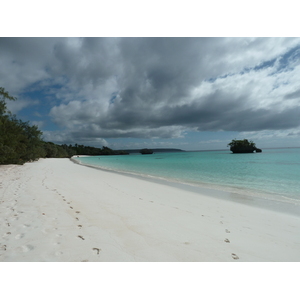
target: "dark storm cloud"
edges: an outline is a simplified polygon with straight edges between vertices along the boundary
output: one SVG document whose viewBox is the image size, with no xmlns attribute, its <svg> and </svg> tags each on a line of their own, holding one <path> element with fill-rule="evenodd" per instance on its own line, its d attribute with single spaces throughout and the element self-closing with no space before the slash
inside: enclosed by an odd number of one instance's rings
<svg viewBox="0 0 300 300">
<path fill-rule="evenodd" d="M 231 38 L 88 38 L 24 39 L 0 39 L 0 61 L 4 66 L 0 72 L 0 78 L 16 91 L 23 92 L 35 84 L 39 89 L 47 88 L 48 94 L 56 98 L 56 105 L 51 108 L 50 117 L 72 137 L 165 137 L 179 137 L 183 131 L 191 129 L 202 131 L 208 130 L 247 131 L 287 129 L 299 126 L 299 73 L 299 39 Z M 10 78 L 6 80 L 5 73 L 10 73 Z"/>
</svg>

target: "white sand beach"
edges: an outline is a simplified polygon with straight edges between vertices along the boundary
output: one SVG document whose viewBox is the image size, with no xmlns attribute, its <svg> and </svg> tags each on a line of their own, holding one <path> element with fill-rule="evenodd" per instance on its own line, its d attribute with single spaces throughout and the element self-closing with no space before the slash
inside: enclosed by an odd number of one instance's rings
<svg viewBox="0 0 300 300">
<path fill-rule="evenodd" d="M 68 159 L 40 159 L 39 161 L 21 166 L 14 165 L 0 166 L 0 261 L 5 262 L 47 262 L 125 262 L 129 261 L 156 262 L 291 262 L 300 261 L 300 216 L 250 206 L 166 185 L 124 175 L 95 169 L 73 163 Z"/>
</svg>

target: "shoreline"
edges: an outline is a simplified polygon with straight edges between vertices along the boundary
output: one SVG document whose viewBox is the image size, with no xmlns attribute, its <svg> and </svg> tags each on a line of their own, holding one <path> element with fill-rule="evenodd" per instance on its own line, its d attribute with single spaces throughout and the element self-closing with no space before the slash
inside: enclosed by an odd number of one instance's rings
<svg viewBox="0 0 300 300">
<path fill-rule="evenodd" d="M 69 158 L 73 163 L 105 172 L 126 176 L 151 182 L 165 185 L 191 192 L 233 202 L 257 207 L 278 212 L 290 214 L 297 216 L 300 216 L 300 202 L 293 199 L 287 198 L 284 199 L 282 195 L 272 194 L 266 192 L 258 194 L 249 189 L 236 187 L 232 188 L 216 184 L 214 185 L 205 186 L 205 183 L 199 184 L 195 184 L 183 181 L 177 181 L 170 178 L 155 177 L 151 175 L 141 174 L 119 170 L 110 169 L 100 166 L 86 164 L 73 158 Z"/>
<path fill-rule="evenodd" d="M 95 262 L 99 261 L 114 262 L 120 261 L 193 262 L 300 261 L 300 217 L 251 205 L 243 205 L 239 197 L 233 201 L 226 201 L 226 196 L 201 193 L 139 178 L 87 167 L 83 165 L 74 163 L 68 159 L 43 159 L 21 166 L 1 166 L 0 183 L 0 216 L 5 225 L 0 229 L 0 261 L 88 261 Z"/>
</svg>

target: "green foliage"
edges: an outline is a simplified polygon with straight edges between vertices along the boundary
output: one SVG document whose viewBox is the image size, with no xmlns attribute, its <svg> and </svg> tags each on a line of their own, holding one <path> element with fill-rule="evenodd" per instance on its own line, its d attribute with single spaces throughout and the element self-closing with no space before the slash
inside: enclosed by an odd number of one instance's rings
<svg viewBox="0 0 300 300">
<path fill-rule="evenodd" d="M 29 122 L 24 122 L 21 120 L 17 120 L 7 109 L 6 101 L 9 100 L 15 101 L 17 99 L 9 95 L 4 88 L 0 87 L 0 164 L 24 164 L 25 162 L 34 161 L 40 158 L 62 158 L 71 157 L 74 155 L 114 155 L 129 154 L 124 151 L 115 151 L 107 147 L 99 148 L 75 144 L 75 146 L 69 145 L 58 145 L 51 142 L 44 142 L 42 139 L 42 133 L 36 125 L 30 125 Z"/>
<path fill-rule="evenodd" d="M 41 142 L 42 133 L 37 126 L 31 126 L 28 122 L 24 122 L 15 118 L 7 109 L 6 100 L 16 100 L 16 98 L 11 96 L 1 86 L 0 91 L 0 164 L 22 164 L 28 161 L 33 161 L 44 156 L 44 151 Z"/>
<path fill-rule="evenodd" d="M 241 140 L 237 140 L 235 139 L 226 146 L 230 146 L 230 150 L 234 153 L 251 153 L 255 150 L 257 149 L 255 143 L 252 141 L 248 141 L 247 139 Z"/>
<path fill-rule="evenodd" d="M 233 147 L 233 146 L 244 147 L 256 147 L 255 143 L 253 141 L 249 141 L 246 139 L 242 140 L 238 140 L 234 139 L 233 141 L 228 144 L 228 146 Z"/>
<path fill-rule="evenodd" d="M 38 130 L 37 126 L 30 126 L 28 122 L 23 122 L 12 117 L 4 115 L 6 116 L 0 116 L 0 164 L 22 164 L 27 161 L 33 161 L 38 158 L 43 156 L 43 150 L 40 143 L 41 139 L 40 137 L 42 133 Z"/>
<path fill-rule="evenodd" d="M 102 147 L 102 149 L 100 148 L 75 144 L 75 146 L 69 145 L 70 146 L 64 145 L 62 145 L 66 150 L 69 154 L 70 156 L 75 155 L 88 155 L 92 156 L 97 155 L 124 155 L 129 154 L 128 152 L 120 150 L 118 151 L 113 150 L 105 146 Z"/>
<path fill-rule="evenodd" d="M 14 101 L 18 99 L 14 97 L 13 97 L 8 94 L 3 87 L 0 87 L 0 116 L 2 116 L 7 113 L 10 114 L 10 112 L 8 112 L 6 104 L 6 100 L 10 100 Z"/>
</svg>

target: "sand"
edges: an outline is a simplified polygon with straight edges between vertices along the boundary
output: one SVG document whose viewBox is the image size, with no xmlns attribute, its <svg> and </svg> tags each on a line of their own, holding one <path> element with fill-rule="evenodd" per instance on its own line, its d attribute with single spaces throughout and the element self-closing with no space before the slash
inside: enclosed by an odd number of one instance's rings
<svg viewBox="0 0 300 300">
<path fill-rule="evenodd" d="M 191 191 L 160 183 L 91 168 L 74 163 L 68 159 L 40 159 L 39 161 L 21 166 L 14 165 L 0 166 L 0 261 L 5 262 L 99 262 L 230 262 L 290 262 L 300 261 L 300 216 L 262 208 L 217 198 L 212 195 Z"/>
</svg>

